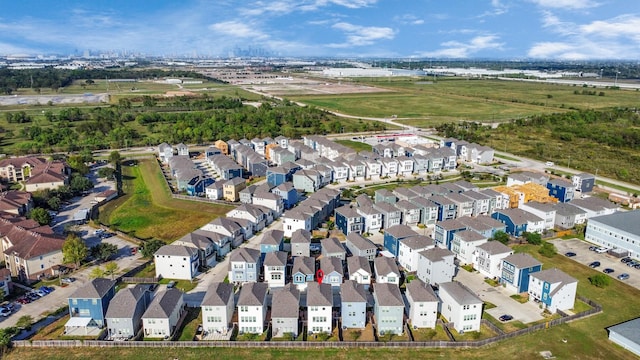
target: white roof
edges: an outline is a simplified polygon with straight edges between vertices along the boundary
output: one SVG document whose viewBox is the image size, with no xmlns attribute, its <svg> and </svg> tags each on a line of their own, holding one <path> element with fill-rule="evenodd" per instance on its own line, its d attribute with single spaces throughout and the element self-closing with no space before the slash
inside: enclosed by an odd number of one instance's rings
<svg viewBox="0 0 640 360">
<path fill-rule="evenodd" d="M 92 320 L 92 318 L 88 317 L 72 317 L 65 323 L 65 327 L 87 327 Z"/>
</svg>

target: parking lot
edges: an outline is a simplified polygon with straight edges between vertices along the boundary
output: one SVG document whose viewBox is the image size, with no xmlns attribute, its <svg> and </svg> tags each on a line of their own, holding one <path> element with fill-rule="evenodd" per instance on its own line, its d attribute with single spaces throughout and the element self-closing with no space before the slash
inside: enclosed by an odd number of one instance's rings
<svg viewBox="0 0 640 360">
<path fill-rule="evenodd" d="M 627 273 L 630 275 L 629 279 L 623 281 L 629 285 L 640 289 L 640 269 L 632 268 L 621 262 L 619 258 L 613 256 L 606 253 L 599 253 L 589 250 L 589 247 L 595 245 L 581 240 L 577 239 L 565 240 L 558 239 L 549 241 L 556 246 L 559 255 L 564 256 L 568 252 L 574 252 L 576 256 L 569 258 L 586 266 L 595 261 L 598 261 L 602 264 L 594 269 L 594 272 L 602 272 L 606 268 L 614 269 L 614 272 L 609 274 L 615 281 L 621 281 L 617 279 L 617 276 L 623 273 Z"/>
</svg>

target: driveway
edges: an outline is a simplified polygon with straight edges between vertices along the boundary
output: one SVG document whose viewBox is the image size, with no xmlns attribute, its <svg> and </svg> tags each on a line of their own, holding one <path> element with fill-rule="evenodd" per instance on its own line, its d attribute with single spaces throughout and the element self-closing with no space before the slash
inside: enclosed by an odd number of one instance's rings
<svg viewBox="0 0 640 360">
<path fill-rule="evenodd" d="M 494 287 L 484 282 L 484 276 L 477 272 L 471 273 L 461 268 L 460 267 L 454 279 L 462 283 L 471 289 L 481 299 L 496 305 L 496 307 L 485 311 L 497 319 L 502 315 L 507 314 L 512 315 L 514 319 L 526 323 L 537 321 L 543 319 L 542 311 L 537 304 L 530 302 L 522 304 L 509 297 L 513 294 L 501 286 Z"/>
<path fill-rule="evenodd" d="M 621 281 L 617 279 L 617 276 L 623 273 L 628 273 L 631 277 L 623 282 L 640 290 L 640 269 L 630 268 L 620 261 L 620 259 L 606 253 L 601 254 L 594 251 L 589 250 L 589 247 L 595 245 L 579 239 L 562 240 L 562 239 L 549 240 L 556 246 L 559 256 L 563 256 L 567 252 L 572 252 L 576 253 L 576 257 L 571 257 L 570 259 L 586 266 L 594 261 L 598 261 L 602 264 L 593 270 L 594 273 L 601 272 L 606 268 L 610 268 L 615 271 L 609 275 L 616 281 Z"/>
</svg>

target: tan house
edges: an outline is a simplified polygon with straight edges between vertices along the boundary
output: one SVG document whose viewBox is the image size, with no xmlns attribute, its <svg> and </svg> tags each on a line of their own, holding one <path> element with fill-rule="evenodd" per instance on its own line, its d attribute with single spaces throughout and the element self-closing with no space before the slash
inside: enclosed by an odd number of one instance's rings
<svg viewBox="0 0 640 360">
<path fill-rule="evenodd" d="M 16 215 L 24 215 L 32 209 L 33 205 L 32 195 L 28 192 L 11 190 L 10 191 L 2 192 L 0 194 L 0 211 Z"/>
<path fill-rule="evenodd" d="M 225 155 L 229 155 L 229 152 L 228 145 L 225 141 L 221 140 L 217 140 L 214 144 L 214 146 L 221 150 L 221 152 Z"/>
<path fill-rule="evenodd" d="M 239 192 L 246 188 L 246 181 L 240 177 L 236 177 L 225 182 L 223 188 L 223 198 L 228 201 L 235 202 L 239 201 Z"/>
<path fill-rule="evenodd" d="M 54 189 L 61 185 L 68 184 L 68 170 L 65 162 L 55 161 L 49 161 L 43 158 L 37 157 L 20 157 L 18 158 L 8 158 L 0 161 L 0 180 L 11 182 L 18 182 L 25 181 L 26 190 L 30 192 L 45 189 Z"/>
</svg>

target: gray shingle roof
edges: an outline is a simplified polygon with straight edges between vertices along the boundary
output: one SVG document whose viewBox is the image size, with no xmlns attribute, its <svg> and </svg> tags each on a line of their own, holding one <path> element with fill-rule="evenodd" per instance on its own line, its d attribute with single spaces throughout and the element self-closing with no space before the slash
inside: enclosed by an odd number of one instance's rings
<svg viewBox="0 0 640 360">
<path fill-rule="evenodd" d="M 403 244 L 413 250 L 423 249 L 430 246 L 434 246 L 434 240 L 428 236 L 422 235 L 417 235 L 402 239 L 399 243 Z"/>
<path fill-rule="evenodd" d="M 116 294 L 110 302 L 108 309 L 105 315 L 105 318 L 122 318 L 131 319 L 135 312 L 137 304 L 147 291 L 146 286 L 136 286 L 132 288 L 125 288 L 117 292 Z"/>
<path fill-rule="evenodd" d="M 529 222 L 538 222 L 544 220 L 533 214 L 518 208 L 510 208 L 508 209 L 504 209 L 495 211 L 509 217 L 514 224 L 525 224 Z"/>
<path fill-rule="evenodd" d="M 292 270 L 292 274 L 300 273 L 307 274 L 315 274 L 315 259 L 311 257 L 303 256 L 298 256 L 294 258 Z"/>
<path fill-rule="evenodd" d="M 545 212 L 550 212 L 555 211 L 553 204 L 547 203 L 542 203 L 535 201 L 531 201 L 525 204 L 525 205 L 534 209 Z"/>
<path fill-rule="evenodd" d="M 450 219 L 442 221 L 436 223 L 436 226 L 448 231 L 451 230 L 466 228 L 466 226 L 462 220 L 460 219 Z"/>
<path fill-rule="evenodd" d="M 572 205 L 584 209 L 594 211 L 602 211 L 610 209 L 617 209 L 619 206 L 605 199 L 600 198 L 596 197 L 588 197 L 584 198 L 573 199 L 571 202 Z"/>
<path fill-rule="evenodd" d="M 386 283 L 376 283 L 373 285 L 374 291 L 374 297 L 378 306 L 400 306 L 404 307 L 404 302 L 398 286 L 394 284 Z"/>
<path fill-rule="evenodd" d="M 627 340 L 636 344 L 640 344 L 640 318 L 636 318 L 611 327 L 607 328 L 610 333 L 615 333 L 623 337 Z"/>
<path fill-rule="evenodd" d="M 347 267 L 349 274 L 352 274 L 361 269 L 365 270 L 367 273 L 371 274 L 371 268 L 369 260 L 367 260 L 367 258 L 363 256 L 353 256 L 347 258 Z"/>
<path fill-rule="evenodd" d="M 176 307 L 178 306 L 183 296 L 182 291 L 172 288 L 173 289 L 168 289 L 157 294 L 156 295 L 145 312 L 142 318 L 168 318 Z"/>
<path fill-rule="evenodd" d="M 204 306 L 226 306 L 230 298 L 234 297 L 234 286 L 230 283 L 217 282 L 210 284 L 206 292 L 201 305 Z"/>
<path fill-rule="evenodd" d="M 242 247 L 232 252 L 230 258 L 230 262 L 240 262 L 253 263 L 257 263 L 260 257 L 260 252 L 259 250 Z"/>
<path fill-rule="evenodd" d="M 578 280 L 556 268 L 544 270 L 538 272 L 532 273 L 531 276 L 538 279 L 551 284 L 560 283 L 568 284 L 573 283 L 578 281 Z"/>
<path fill-rule="evenodd" d="M 439 300 L 433 289 L 430 285 L 425 283 L 421 280 L 417 278 L 406 284 L 406 290 L 411 296 L 414 301 L 419 302 L 435 302 L 439 301 Z"/>
<path fill-rule="evenodd" d="M 265 232 L 260 243 L 266 245 L 279 245 L 283 241 L 284 233 L 283 231 L 279 230 L 270 230 L 266 232 Z"/>
<path fill-rule="evenodd" d="M 390 258 L 385 256 L 379 256 L 374 259 L 374 268 L 377 276 L 385 276 L 392 273 L 399 275 L 399 269 L 394 258 Z"/>
<path fill-rule="evenodd" d="M 563 216 L 575 216 L 581 214 L 586 214 L 586 211 L 569 203 L 562 203 L 560 202 L 556 204 L 555 203 L 554 207 L 556 211 L 556 215 Z"/>
<path fill-rule="evenodd" d="M 371 249 L 375 249 L 377 248 L 375 244 L 370 240 L 358 233 L 352 232 L 347 237 L 347 242 L 351 243 L 354 247 L 362 251 L 364 250 Z"/>
<path fill-rule="evenodd" d="M 321 240 L 322 252 L 324 254 L 335 254 L 346 253 L 346 251 L 339 239 L 338 239 L 334 237 L 330 238 Z"/>
<path fill-rule="evenodd" d="M 490 241 L 481 245 L 480 245 L 476 247 L 483 250 L 486 252 L 491 255 L 500 254 L 511 252 L 512 252 L 512 249 L 498 241 Z"/>
<path fill-rule="evenodd" d="M 108 279 L 102 278 L 96 278 L 85 284 L 74 292 L 70 298 L 83 299 L 100 299 L 104 297 L 115 285 L 116 281 Z"/>
<path fill-rule="evenodd" d="M 333 307 L 333 296 L 332 292 L 331 285 L 326 283 L 320 284 L 316 282 L 310 282 L 307 286 L 307 306 L 326 306 Z"/>
<path fill-rule="evenodd" d="M 471 290 L 462 284 L 458 282 L 447 282 L 439 284 L 439 289 L 440 293 L 445 292 L 451 296 L 458 304 L 463 305 L 482 304 L 483 302 L 479 297 L 474 294 Z"/>
<path fill-rule="evenodd" d="M 156 256 L 158 255 L 163 256 L 179 256 L 190 257 L 197 253 L 197 249 L 191 247 L 179 245 L 165 245 L 160 248 L 153 254 Z"/>
<path fill-rule="evenodd" d="M 488 239 L 479 233 L 473 230 L 463 230 L 465 231 L 458 232 L 453 235 L 457 237 L 466 242 L 471 242 L 485 240 Z"/>
<path fill-rule="evenodd" d="M 390 235 L 397 239 L 403 238 L 411 236 L 420 235 L 417 233 L 408 226 L 406 225 L 395 225 L 385 230 L 385 233 Z"/>
<path fill-rule="evenodd" d="M 514 253 L 504 258 L 503 260 L 511 264 L 520 269 L 523 269 L 542 265 L 542 263 L 537 260 L 530 255 L 525 253 Z"/>
<path fill-rule="evenodd" d="M 264 266 L 284 266 L 287 264 L 288 254 L 289 253 L 281 251 L 278 251 L 274 252 L 270 252 L 265 255 L 264 262 Z"/>
<path fill-rule="evenodd" d="M 275 290 L 272 296 L 272 307 L 271 314 L 272 318 L 298 318 L 300 305 L 300 292 L 289 284 L 283 288 Z"/>
<path fill-rule="evenodd" d="M 367 302 L 367 298 L 365 290 L 363 284 L 359 284 L 355 281 L 351 280 L 346 280 L 340 287 L 340 294 L 342 302 Z"/>
<path fill-rule="evenodd" d="M 262 306 L 266 305 L 265 302 L 266 296 L 268 289 L 268 283 L 250 283 L 252 282 L 243 284 L 240 291 L 237 303 L 237 306 Z"/>
<path fill-rule="evenodd" d="M 327 275 L 334 271 L 344 276 L 342 261 L 340 258 L 334 257 L 322 257 L 320 260 L 320 269 Z"/>
<path fill-rule="evenodd" d="M 289 241 L 293 244 L 295 243 L 306 244 L 310 244 L 311 242 L 311 234 L 309 231 L 302 229 L 298 229 L 292 234 L 291 241 Z"/>
<path fill-rule="evenodd" d="M 455 254 L 449 250 L 437 247 L 431 249 L 425 250 L 419 253 L 422 256 L 426 258 L 432 262 L 435 262 L 443 260 L 445 256 L 454 256 Z"/>
</svg>

